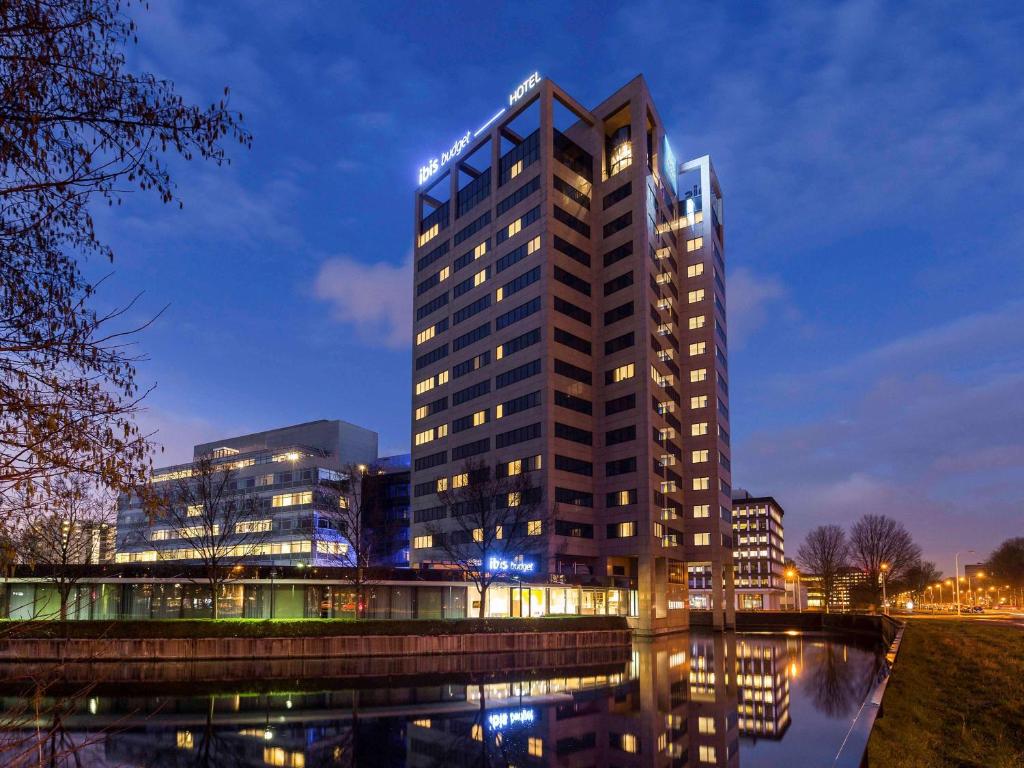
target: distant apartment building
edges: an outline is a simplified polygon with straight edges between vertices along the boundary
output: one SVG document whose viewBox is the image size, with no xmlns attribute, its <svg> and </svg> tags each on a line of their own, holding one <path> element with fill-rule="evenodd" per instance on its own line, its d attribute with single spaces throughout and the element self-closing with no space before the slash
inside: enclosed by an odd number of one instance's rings
<svg viewBox="0 0 1024 768">
<path fill-rule="evenodd" d="M 722 190 L 709 157 L 677 163 L 645 81 L 639 76 L 592 109 L 584 108 L 556 84 L 535 74 L 510 94 L 504 109 L 421 168 L 415 200 L 415 234 L 411 563 L 419 567 L 444 567 L 446 558 L 436 538 L 455 534 L 456 526 L 435 492 L 461 477 L 468 459 L 499 475 L 529 471 L 550 525 L 530 524 L 523 535 L 536 535 L 530 567 L 539 577 L 628 589 L 630 612 L 640 633 L 686 626 L 688 606 L 714 610 L 714 626 L 734 624 L 726 295 Z"/>
<path fill-rule="evenodd" d="M 733 527 L 736 594 L 737 608 L 741 610 L 781 610 L 786 588 L 783 520 L 784 510 L 772 496 L 755 497 L 745 492 L 733 496 Z"/>
<path fill-rule="evenodd" d="M 81 560 L 83 564 L 99 564 L 113 562 L 116 550 L 116 526 L 107 522 L 90 522 L 77 525 L 77 529 L 73 534 L 81 537 L 82 544 L 80 550 L 82 554 Z"/>
<path fill-rule="evenodd" d="M 217 467 L 231 470 L 229 490 L 255 498 L 252 520 L 237 521 L 236 525 L 263 532 L 258 542 L 244 546 L 245 563 L 291 565 L 302 564 L 346 565 L 348 548 L 344 533 L 337 528 L 338 515 L 332 512 L 341 504 L 339 490 L 347 467 L 373 464 L 377 458 L 378 433 L 340 420 L 321 420 L 195 445 L 193 462 L 153 470 L 152 489 L 158 492 L 194 476 L 198 458 L 211 457 Z M 119 501 L 115 561 L 121 563 L 198 560 L 200 555 L 167 520 L 153 519 L 138 494 L 124 494 Z M 225 551 L 230 553 L 230 531 L 225 531 Z"/>
<path fill-rule="evenodd" d="M 856 587 L 867 583 L 867 575 L 855 567 L 845 567 L 839 573 L 836 580 L 834 594 L 830 603 L 830 611 L 846 612 L 850 610 L 852 606 L 851 593 Z M 801 585 L 806 591 L 806 605 L 808 610 L 825 611 L 825 598 L 820 575 L 810 574 L 800 574 Z"/>
</svg>

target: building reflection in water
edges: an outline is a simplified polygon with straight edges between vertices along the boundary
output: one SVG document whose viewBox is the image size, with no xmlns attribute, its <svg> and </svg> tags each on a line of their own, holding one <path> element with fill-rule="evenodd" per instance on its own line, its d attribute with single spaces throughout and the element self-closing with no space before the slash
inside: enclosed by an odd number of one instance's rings
<svg viewBox="0 0 1024 768">
<path fill-rule="evenodd" d="M 577 668 L 531 680 L 501 678 L 500 669 L 480 683 L 438 683 L 439 675 L 365 689 L 242 695 L 123 697 L 97 694 L 62 708 L 61 726 L 70 736 L 66 743 L 90 745 L 88 755 L 102 755 L 104 763 L 83 760 L 82 765 L 165 766 L 276 766 L 287 768 L 322 766 L 480 766 L 560 766 L 737 768 L 742 752 L 756 759 L 758 741 L 780 742 L 791 728 L 791 685 L 797 682 L 812 707 L 800 710 L 814 729 L 830 719 L 841 729 L 845 717 L 862 698 L 872 673 L 871 652 L 861 650 L 858 664 L 848 664 L 849 647 L 836 641 L 785 636 L 681 633 L 634 645 L 628 661 Z M 4 750 L 0 740 L 0 764 L 17 765 Z M 0 729 L 12 739 L 32 729 Z M 9 698 L 1 703 L 8 712 L 18 701 Z M 54 765 L 73 765 L 74 760 L 53 760 Z"/>
</svg>

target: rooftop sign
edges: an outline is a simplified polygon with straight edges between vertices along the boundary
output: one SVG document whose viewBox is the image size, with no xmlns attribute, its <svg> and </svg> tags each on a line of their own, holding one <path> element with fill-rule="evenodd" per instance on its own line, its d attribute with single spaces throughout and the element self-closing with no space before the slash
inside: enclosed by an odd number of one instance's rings
<svg viewBox="0 0 1024 768">
<path fill-rule="evenodd" d="M 475 138 L 510 108 L 515 105 L 538 85 L 542 79 L 538 72 L 535 72 L 513 89 L 508 98 L 508 107 L 503 107 L 483 125 L 474 132 L 468 131 L 454 141 L 448 149 L 441 153 L 440 159 L 435 156 L 419 168 L 418 179 L 420 185 L 424 184 L 452 160 L 460 155 L 470 143 L 471 139 Z"/>
</svg>

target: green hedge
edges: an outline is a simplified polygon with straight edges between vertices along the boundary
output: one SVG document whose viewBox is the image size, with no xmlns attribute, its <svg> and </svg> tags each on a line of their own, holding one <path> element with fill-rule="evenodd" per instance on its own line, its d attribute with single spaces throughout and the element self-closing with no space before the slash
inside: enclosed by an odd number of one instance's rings
<svg viewBox="0 0 1024 768">
<path fill-rule="evenodd" d="M 22 638 L 110 638 L 288 637 L 307 637 L 478 634 L 483 633 L 623 630 L 628 628 L 625 617 L 606 616 L 578 617 L 559 616 L 526 619 L 384 620 L 318 619 L 205 619 L 66 621 L 0 621 L 0 640 Z"/>
</svg>

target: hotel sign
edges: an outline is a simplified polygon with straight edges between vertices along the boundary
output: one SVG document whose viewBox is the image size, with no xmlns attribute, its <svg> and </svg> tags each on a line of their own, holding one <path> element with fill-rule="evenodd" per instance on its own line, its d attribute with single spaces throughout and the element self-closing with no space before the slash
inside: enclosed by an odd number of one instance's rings
<svg viewBox="0 0 1024 768">
<path fill-rule="evenodd" d="M 493 573 L 514 573 L 525 574 L 534 572 L 536 564 L 531 561 L 525 561 L 509 560 L 490 555 L 487 560 L 487 571 Z"/>
<path fill-rule="evenodd" d="M 418 179 L 420 186 L 429 180 L 452 160 L 460 155 L 466 148 L 472 139 L 481 133 L 510 108 L 516 104 L 536 87 L 542 79 L 538 72 L 534 72 L 521 83 L 517 85 L 509 95 L 509 106 L 501 109 L 484 124 L 474 132 L 468 131 L 454 141 L 452 145 L 438 157 L 433 157 L 419 168 Z"/>
</svg>

